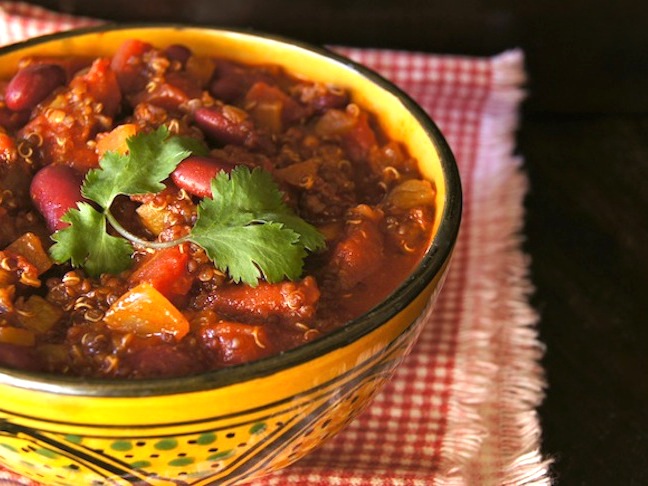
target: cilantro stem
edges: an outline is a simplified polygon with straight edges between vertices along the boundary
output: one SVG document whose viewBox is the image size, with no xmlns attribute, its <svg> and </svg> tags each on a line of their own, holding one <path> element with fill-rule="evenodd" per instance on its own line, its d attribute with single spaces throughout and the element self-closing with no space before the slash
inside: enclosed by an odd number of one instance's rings
<svg viewBox="0 0 648 486">
<path fill-rule="evenodd" d="M 120 235 L 129 240 L 136 245 L 147 248 L 158 249 L 163 249 L 173 247 L 189 240 L 189 236 L 184 236 L 178 239 L 160 242 L 145 240 L 133 234 L 122 226 L 112 214 L 109 210 L 105 210 L 105 215 L 110 224 Z"/>
</svg>

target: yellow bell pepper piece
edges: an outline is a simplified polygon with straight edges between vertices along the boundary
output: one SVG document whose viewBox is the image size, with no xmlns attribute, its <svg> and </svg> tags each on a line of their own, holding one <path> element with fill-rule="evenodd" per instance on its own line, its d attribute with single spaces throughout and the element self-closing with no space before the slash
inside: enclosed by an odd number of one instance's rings
<svg viewBox="0 0 648 486">
<path fill-rule="evenodd" d="M 189 322 L 181 312 L 165 297 L 150 284 L 143 282 L 133 288 L 113 303 L 106 313 L 104 319 L 108 327 L 114 330 L 133 333 L 144 337 L 152 335 L 172 334 L 178 341 L 189 332 Z"/>
<path fill-rule="evenodd" d="M 11 326 L 0 326 L 0 343 L 12 344 L 22 346 L 34 346 L 35 342 L 35 336 L 33 332 L 29 330 Z"/>
</svg>

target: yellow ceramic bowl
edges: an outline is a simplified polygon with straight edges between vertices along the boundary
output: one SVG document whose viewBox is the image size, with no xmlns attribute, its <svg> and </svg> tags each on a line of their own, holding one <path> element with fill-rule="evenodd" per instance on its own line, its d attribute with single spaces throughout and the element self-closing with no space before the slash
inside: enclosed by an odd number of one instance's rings
<svg viewBox="0 0 648 486">
<path fill-rule="evenodd" d="M 182 378 L 139 381 L 103 381 L 43 375 L 0 368 L 0 464 L 44 484 L 86 485 L 113 484 L 231 484 L 253 478 L 289 465 L 338 432 L 371 401 L 412 346 L 424 322 L 420 315 L 427 313 L 443 281 L 459 227 L 461 208 L 461 187 L 454 159 L 437 127 L 410 98 L 376 74 L 326 50 L 267 35 L 219 29 L 148 25 L 144 26 L 108 26 L 49 36 L 0 49 L 0 78 L 7 78 L 16 68 L 17 60 L 28 54 L 66 54 L 109 55 L 126 38 L 138 38 L 162 46 L 177 43 L 188 44 L 196 54 L 223 56 L 250 63 L 269 62 L 285 66 L 290 72 L 315 80 L 334 82 L 350 91 L 354 100 L 378 115 L 384 132 L 404 144 L 418 161 L 424 176 L 434 180 L 438 191 L 435 235 L 426 256 L 407 281 L 376 308 L 328 336 L 278 356 L 235 367 Z"/>
</svg>

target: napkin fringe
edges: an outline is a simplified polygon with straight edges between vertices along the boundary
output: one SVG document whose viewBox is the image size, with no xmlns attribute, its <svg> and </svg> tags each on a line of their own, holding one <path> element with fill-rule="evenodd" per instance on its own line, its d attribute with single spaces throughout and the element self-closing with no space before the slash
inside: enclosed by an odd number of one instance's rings
<svg viewBox="0 0 648 486">
<path fill-rule="evenodd" d="M 536 409 L 544 397 L 545 381 L 539 362 L 544 352 L 535 329 L 538 317 L 529 306 L 528 299 L 533 289 L 528 277 L 528 258 L 520 250 L 522 242 L 523 200 L 529 183 L 521 168 L 522 160 L 511 155 L 514 151 L 514 134 L 519 122 L 516 107 L 525 96 L 522 86 L 525 81 L 522 51 L 515 49 L 501 54 L 493 59 L 491 95 L 485 103 L 477 150 L 487 163 L 480 164 L 471 175 L 477 181 L 489 180 L 494 182 L 484 190 L 473 186 L 474 198 L 467 212 L 474 220 L 472 226 L 480 229 L 466 236 L 476 241 L 468 245 L 471 274 L 466 276 L 466 294 L 475 296 L 474 308 L 484 311 L 478 317 L 466 311 L 457 339 L 458 347 L 451 403 L 436 483 L 446 485 L 483 484 L 550 485 L 547 472 L 550 461 L 542 459 L 538 446 L 540 427 Z M 486 424 L 495 420 L 501 424 L 501 438 L 490 436 Z M 489 232 L 497 232 L 497 237 L 483 237 Z"/>
<path fill-rule="evenodd" d="M 529 306 L 529 298 L 535 290 L 529 279 L 530 257 L 521 251 L 523 243 L 524 198 L 528 191 L 529 183 L 525 173 L 521 171 L 522 159 L 514 156 L 512 164 L 505 164 L 513 181 L 502 186 L 510 189 L 508 193 L 508 204 L 501 204 L 500 208 L 509 208 L 509 226 L 512 238 L 495 238 L 491 240 L 498 249 L 504 261 L 503 284 L 495 287 L 509 290 L 508 297 L 500 300 L 507 306 L 504 322 L 512 325 L 501 327 L 504 334 L 499 342 L 501 348 L 496 354 L 502 362 L 500 373 L 501 379 L 494 382 L 501 384 L 502 408 L 499 412 L 503 433 L 498 446 L 509 462 L 502 465 L 501 484 L 522 485 L 547 485 L 552 483 L 547 473 L 552 460 L 543 458 L 538 446 L 542 435 L 537 410 L 545 395 L 546 383 L 543 369 L 540 363 L 545 351 L 538 336 L 537 325 L 540 316 Z M 512 82 L 522 87 L 525 82 L 525 69 L 521 69 L 524 59 L 521 50 L 510 50 L 494 59 L 494 78 L 495 88 L 493 104 L 520 103 L 525 94 L 523 89 L 511 90 L 506 84 Z M 490 117 L 485 117 L 484 130 L 498 136 L 499 129 L 508 134 L 510 144 L 498 144 L 495 154 L 501 161 L 516 150 L 513 138 L 519 122 L 517 110 L 508 108 L 506 116 L 497 118 L 501 121 L 499 128 L 492 123 Z M 481 140 L 492 141 L 496 137 L 490 137 L 485 133 Z M 498 89 L 501 85 L 505 86 L 506 95 Z"/>
<path fill-rule="evenodd" d="M 509 98 L 517 102 L 525 97 L 525 92 L 522 88 L 526 80 L 526 71 L 523 66 L 524 62 L 524 55 L 522 49 L 514 48 L 503 52 L 492 59 L 493 71 L 491 80 L 493 89 L 504 88 L 507 93 Z M 515 118 L 515 123 L 511 128 L 517 128 L 518 115 L 512 106 L 512 110 L 508 112 Z"/>
</svg>

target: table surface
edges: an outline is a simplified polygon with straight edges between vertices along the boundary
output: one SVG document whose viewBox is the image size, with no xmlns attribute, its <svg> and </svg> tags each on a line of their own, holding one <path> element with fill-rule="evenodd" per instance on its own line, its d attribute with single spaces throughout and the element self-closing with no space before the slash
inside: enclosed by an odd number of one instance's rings
<svg viewBox="0 0 648 486">
<path fill-rule="evenodd" d="M 438 0 L 300 0 L 242 0 L 216 3 L 209 0 L 116 0 L 85 2 L 78 0 L 54 0 L 35 2 L 62 11 L 120 21 L 167 21 L 254 28 L 316 43 L 395 48 L 441 53 L 492 55 L 513 47 L 523 47 L 530 80 L 516 148 L 524 159 L 531 185 L 526 201 L 525 248 L 532 258 L 531 277 L 536 289 L 531 302 L 540 314 L 539 331 L 547 350 L 543 363 L 548 379 L 547 397 L 540 409 L 543 432 L 542 452 L 555 460 L 551 470 L 557 484 L 648 484 L 648 379 L 648 223 L 648 5 L 643 1 L 619 0 L 604 6 L 571 0 L 534 2 L 458 0 L 445 2 Z"/>
</svg>

